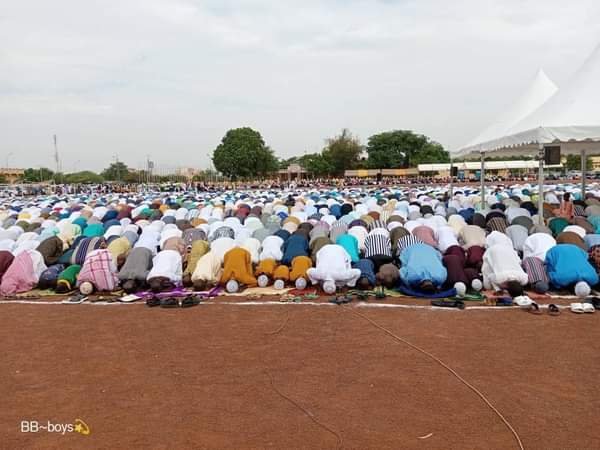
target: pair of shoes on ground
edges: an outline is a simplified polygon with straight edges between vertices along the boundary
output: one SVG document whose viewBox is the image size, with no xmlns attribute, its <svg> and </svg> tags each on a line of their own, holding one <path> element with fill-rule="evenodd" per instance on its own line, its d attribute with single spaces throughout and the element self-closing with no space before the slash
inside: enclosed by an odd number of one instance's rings
<svg viewBox="0 0 600 450">
<path fill-rule="evenodd" d="M 70 297 L 69 297 L 61 302 L 63 304 L 80 304 L 84 302 L 88 299 L 88 296 L 80 293 L 78 293 L 74 295 Z"/>
<path fill-rule="evenodd" d="M 570 308 L 570 310 L 574 313 L 578 314 L 589 313 L 594 313 L 596 308 L 594 304 L 592 303 L 585 302 L 583 303 L 571 303 Z"/>
<path fill-rule="evenodd" d="M 201 300 L 194 296 L 188 296 L 183 298 L 181 302 L 176 298 L 170 297 L 160 299 L 160 298 L 154 296 L 146 299 L 146 305 L 149 307 L 157 307 L 159 306 L 163 308 L 176 308 L 180 307 L 184 308 L 196 306 L 200 304 Z"/>
<path fill-rule="evenodd" d="M 459 299 L 455 300 L 433 300 L 431 301 L 431 305 L 437 307 L 450 308 L 454 308 L 462 310 L 465 309 L 465 305 L 463 301 Z"/>
<path fill-rule="evenodd" d="M 338 305 L 347 304 L 351 302 L 352 302 L 352 296 L 348 295 L 341 295 L 333 298 L 329 300 L 329 302 Z"/>
<path fill-rule="evenodd" d="M 540 315 L 543 313 L 542 312 L 538 304 L 534 302 L 533 302 L 529 305 L 521 306 L 529 312 L 536 315 Z M 557 305 L 553 304 L 549 304 L 548 307 L 548 314 L 552 316 L 556 316 L 560 315 L 560 309 Z"/>
</svg>

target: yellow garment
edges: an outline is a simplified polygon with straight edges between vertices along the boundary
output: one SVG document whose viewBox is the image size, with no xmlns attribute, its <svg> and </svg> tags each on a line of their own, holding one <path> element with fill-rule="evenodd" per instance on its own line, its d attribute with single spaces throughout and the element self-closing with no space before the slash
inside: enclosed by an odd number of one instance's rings
<svg viewBox="0 0 600 450">
<path fill-rule="evenodd" d="M 191 277 L 192 282 L 200 281 L 204 281 L 208 283 L 215 284 L 220 280 L 222 273 L 221 263 L 219 257 L 211 251 L 203 255 L 198 261 Z"/>
<path fill-rule="evenodd" d="M 266 275 L 271 278 L 272 278 L 274 272 L 277 266 L 277 263 L 275 259 L 269 258 L 259 262 L 255 272 L 255 276 L 257 277 L 261 275 Z"/>
<path fill-rule="evenodd" d="M 117 264 L 117 258 L 121 255 L 128 253 L 131 248 L 130 241 L 125 237 L 119 237 L 110 243 L 107 248 L 111 255 L 114 263 Z"/>
<path fill-rule="evenodd" d="M 282 280 L 285 282 L 289 281 L 290 274 L 289 267 L 285 265 L 279 265 L 275 270 L 273 274 L 273 279 L 276 280 Z"/>
<path fill-rule="evenodd" d="M 253 274 L 251 256 L 249 252 L 242 248 L 236 247 L 227 252 L 224 257 L 224 266 L 223 273 L 221 277 L 220 283 L 224 285 L 230 280 L 234 280 L 241 284 L 252 287 L 257 285 L 257 281 Z"/>
<path fill-rule="evenodd" d="M 296 256 L 292 261 L 292 268 L 290 274 L 290 279 L 293 283 L 299 278 L 303 278 L 307 279 L 308 278 L 306 273 L 308 269 L 312 267 L 312 261 L 310 257 L 304 256 Z"/>
<path fill-rule="evenodd" d="M 208 242 L 202 240 L 198 240 L 193 243 L 188 259 L 187 265 L 183 275 L 190 275 L 194 272 L 198 262 L 202 256 L 209 252 L 209 246 Z"/>
</svg>

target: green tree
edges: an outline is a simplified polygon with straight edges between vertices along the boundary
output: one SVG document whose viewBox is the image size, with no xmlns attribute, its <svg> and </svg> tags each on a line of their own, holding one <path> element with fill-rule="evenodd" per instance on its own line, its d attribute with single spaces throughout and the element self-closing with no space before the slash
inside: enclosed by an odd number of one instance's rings
<svg viewBox="0 0 600 450">
<path fill-rule="evenodd" d="M 574 170 L 578 171 L 581 170 L 581 154 L 569 154 L 566 158 L 566 170 Z M 586 158 L 586 166 L 588 170 L 592 168 L 592 161 L 590 157 Z"/>
<path fill-rule="evenodd" d="M 0 184 L 7 184 L 8 182 L 8 181 L 5 175 L 0 175 Z"/>
<path fill-rule="evenodd" d="M 389 168 L 414 167 L 419 164 L 428 163 L 442 163 L 451 161 L 449 155 L 439 143 L 430 140 L 427 136 L 416 134 L 409 130 L 395 130 L 374 135 L 369 138 L 367 146 L 368 158 L 368 166 L 371 168 Z"/>
<path fill-rule="evenodd" d="M 273 150 L 266 146 L 264 141 L 260 133 L 248 127 L 229 130 L 223 138 L 221 144 L 214 150 L 212 160 L 216 169 L 225 175 L 231 178 L 246 177 L 254 177 L 275 171 L 278 167 L 278 161 L 274 154 Z"/>
<path fill-rule="evenodd" d="M 76 172 L 64 175 L 64 179 L 66 183 L 77 183 L 81 184 L 94 183 L 100 183 L 104 181 L 101 175 L 91 171 L 79 171 L 81 172 Z"/>
<path fill-rule="evenodd" d="M 352 169 L 357 165 L 361 153 L 363 149 L 358 139 L 352 135 L 348 129 L 343 129 L 340 135 L 334 137 L 327 140 L 327 144 L 322 153 L 332 167 L 332 173 L 336 175 L 343 175 L 345 170 Z"/>
<path fill-rule="evenodd" d="M 109 167 L 104 170 L 100 175 L 106 180 L 111 181 L 121 181 L 126 179 L 130 171 L 126 164 L 122 162 L 118 161 L 109 165 Z"/>
<path fill-rule="evenodd" d="M 308 154 L 301 157 L 298 162 L 308 173 L 314 176 L 325 176 L 330 174 L 334 172 L 334 167 L 328 156 L 322 153 L 316 153 L 312 154 Z"/>
<path fill-rule="evenodd" d="M 38 169 L 34 168 L 29 168 L 24 170 L 24 173 L 22 177 L 22 181 L 25 182 L 38 183 L 44 181 L 48 181 L 54 178 L 54 172 L 47 168 L 43 167 Z"/>
</svg>

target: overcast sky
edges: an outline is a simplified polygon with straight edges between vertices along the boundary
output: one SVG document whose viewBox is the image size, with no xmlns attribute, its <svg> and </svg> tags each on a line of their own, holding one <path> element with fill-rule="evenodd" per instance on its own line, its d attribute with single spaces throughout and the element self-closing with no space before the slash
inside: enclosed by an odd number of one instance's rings
<svg viewBox="0 0 600 450">
<path fill-rule="evenodd" d="M 370 135 L 390 129 L 409 129 L 428 135 L 450 149 L 466 143 L 518 97 L 541 66 L 560 87 L 600 41 L 600 3 L 596 0 L 295 0 L 21 0 L 3 3 L 0 10 L 0 163 L 3 167 L 10 152 L 9 165 L 25 167 L 42 165 L 53 167 L 52 135 L 56 133 L 64 171 L 104 168 L 116 154 L 131 167 L 141 167 L 147 154 L 159 165 L 207 167 L 209 155 L 229 128 L 249 126 L 259 130 L 278 156 L 286 157 L 320 150 L 325 139 L 347 127 L 365 142 Z"/>
</svg>

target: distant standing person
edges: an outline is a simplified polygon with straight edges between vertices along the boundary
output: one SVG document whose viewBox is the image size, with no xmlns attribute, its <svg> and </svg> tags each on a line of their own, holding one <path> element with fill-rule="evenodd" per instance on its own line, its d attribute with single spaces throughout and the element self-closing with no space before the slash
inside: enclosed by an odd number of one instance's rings
<svg viewBox="0 0 600 450">
<path fill-rule="evenodd" d="M 565 192 L 563 195 L 558 213 L 558 216 L 569 220 L 573 219 L 574 213 L 574 208 L 572 200 L 569 192 Z"/>
</svg>

